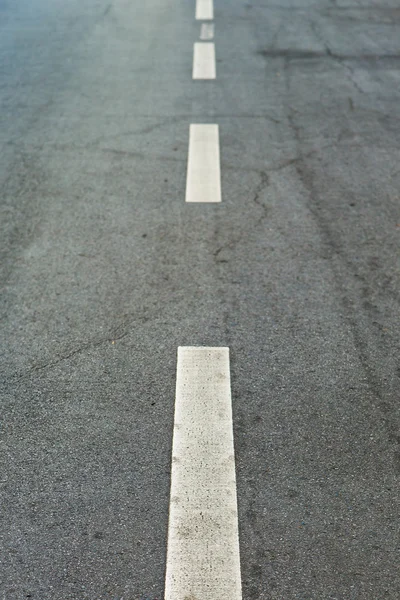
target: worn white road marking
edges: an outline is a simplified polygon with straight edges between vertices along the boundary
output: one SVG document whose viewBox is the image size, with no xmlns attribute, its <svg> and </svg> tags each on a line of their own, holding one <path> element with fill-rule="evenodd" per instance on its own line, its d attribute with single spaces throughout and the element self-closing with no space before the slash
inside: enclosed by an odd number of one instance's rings
<svg viewBox="0 0 400 600">
<path fill-rule="evenodd" d="M 236 488 L 229 364 L 229 349 L 224 347 L 179 347 L 178 352 L 175 415 L 172 456 L 171 489 L 165 595 L 165 600 L 242 600 Z"/>
<path fill-rule="evenodd" d="M 196 20 L 212 20 L 214 17 L 213 0 L 196 0 Z"/>
<path fill-rule="evenodd" d="M 186 202 L 197 202 L 214 203 L 221 202 L 220 150 L 219 149 L 219 128 L 217 124 L 190 124 L 189 145 L 187 174 L 186 189 Z"/>
<path fill-rule="evenodd" d="M 200 35 L 200 39 L 203 40 L 212 40 L 214 37 L 214 24 L 212 23 L 203 23 L 201 26 Z"/>
<path fill-rule="evenodd" d="M 194 44 L 193 61 L 193 79 L 216 79 L 215 43 L 210 42 L 197 42 Z"/>
</svg>

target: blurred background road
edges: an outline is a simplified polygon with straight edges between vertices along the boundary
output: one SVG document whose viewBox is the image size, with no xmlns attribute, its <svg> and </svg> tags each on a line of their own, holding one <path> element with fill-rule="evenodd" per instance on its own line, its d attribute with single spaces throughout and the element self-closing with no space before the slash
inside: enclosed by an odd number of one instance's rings
<svg viewBox="0 0 400 600">
<path fill-rule="evenodd" d="M 230 350 L 243 600 L 398 600 L 400 594 L 399 554 L 400 402 L 399 333 L 400 317 L 400 5 L 397 0 L 215 0 L 216 81 L 192 81 L 193 44 L 199 40 L 200 22 L 195 20 L 195 3 L 181 0 L 0 0 L 1 398 L 1 554 L 0 597 L 6 600 L 161 600 L 164 590 L 177 346 L 228 346 Z M 189 126 L 193 123 L 219 124 L 222 204 L 185 204 Z"/>
</svg>

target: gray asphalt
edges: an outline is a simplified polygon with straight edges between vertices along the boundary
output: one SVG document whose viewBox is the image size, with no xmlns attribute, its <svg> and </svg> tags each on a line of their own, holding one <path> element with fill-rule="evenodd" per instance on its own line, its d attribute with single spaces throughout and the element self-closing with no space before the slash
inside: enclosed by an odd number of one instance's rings
<svg viewBox="0 0 400 600">
<path fill-rule="evenodd" d="M 194 2 L 107 0 L 0 0 L 0 30 L 1 366 L 1 552 L 0 597 L 6 600 L 159 600 L 163 598 L 177 345 L 230 346 L 244 600 L 383 600 L 400 598 L 399 554 L 400 402 L 400 3 L 396 0 L 287 0 L 254 2 L 215 0 L 217 81 L 191 81 L 192 49 L 201 28 L 194 20 Z M 189 123 L 218 123 L 221 131 L 222 205 L 186 205 L 184 201 Z"/>
</svg>

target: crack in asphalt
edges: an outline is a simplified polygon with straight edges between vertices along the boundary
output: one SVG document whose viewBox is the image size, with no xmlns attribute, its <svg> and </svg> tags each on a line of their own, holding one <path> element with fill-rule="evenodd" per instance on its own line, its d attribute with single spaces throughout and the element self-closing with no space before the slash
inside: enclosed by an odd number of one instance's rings
<svg viewBox="0 0 400 600">
<path fill-rule="evenodd" d="M 277 172 L 285 169 L 291 166 L 300 164 L 308 158 L 319 154 L 325 150 L 333 148 L 339 145 L 343 137 L 343 132 L 340 132 L 336 140 L 319 148 L 313 149 L 306 153 L 295 156 L 268 168 L 262 170 L 250 167 L 239 167 L 223 165 L 223 169 L 240 170 L 246 172 L 257 173 L 260 178 L 260 182 L 256 187 L 251 201 L 261 208 L 264 213 L 254 222 L 254 227 L 258 227 L 267 216 L 268 208 L 264 203 L 260 201 L 260 197 L 265 188 L 269 186 L 269 173 Z M 240 234 L 234 239 L 218 247 L 213 253 L 215 261 L 220 264 L 229 262 L 229 260 L 219 258 L 221 253 L 225 250 L 234 248 L 242 241 L 244 234 Z M 297 125 L 294 118 L 295 109 L 289 106 L 288 120 L 295 135 L 296 140 L 300 146 L 301 139 L 300 134 L 300 129 Z M 362 147 L 360 143 L 345 144 L 347 148 Z"/>
<path fill-rule="evenodd" d="M 139 158 L 137 159 L 146 160 L 150 159 L 155 161 L 170 162 L 186 162 L 186 158 L 180 158 L 176 156 L 170 155 L 152 155 L 140 152 L 135 151 L 123 150 L 112 148 L 102 148 L 100 152 L 111 154 L 115 156 L 128 157 Z"/>
<path fill-rule="evenodd" d="M 357 54 L 340 54 L 335 52 L 328 48 L 320 51 L 312 50 L 307 50 L 292 48 L 276 49 L 271 48 L 267 49 L 260 49 L 255 53 L 265 58 L 282 58 L 289 61 L 298 60 L 330 59 L 338 61 L 372 62 L 387 61 L 400 61 L 400 54 L 395 53 L 377 54 L 373 53 Z"/>
<path fill-rule="evenodd" d="M 377 405 L 382 415 L 390 440 L 400 444 L 400 436 L 398 436 L 398 423 L 391 420 L 381 409 L 381 405 L 385 397 L 385 382 L 381 380 L 374 366 L 373 359 L 369 351 L 368 339 L 364 334 L 364 324 L 357 319 L 356 310 L 362 311 L 369 324 L 372 318 L 364 304 L 356 308 L 348 292 L 342 275 L 332 259 L 336 257 L 351 275 L 360 283 L 368 284 L 366 277 L 356 271 L 350 259 L 346 256 L 340 243 L 336 241 L 329 224 L 320 213 L 319 209 L 320 203 L 314 188 L 314 175 L 311 168 L 307 167 L 306 156 L 299 153 L 298 158 L 291 161 L 309 199 L 307 206 L 320 232 L 322 248 L 327 250 L 325 258 L 329 259 L 332 271 L 339 304 L 342 308 L 343 318 L 347 323 L 352 336 L 355 350 L 358 355 L 363 372 L 370 392 L 378 401 Z M 302 139 L 301 133 L 302 129 L 298 124 L 296 118 L 297 110 L 288 104 L 286 112 L 289 123 L 298 151 L 301 147 Z M 290 57 L 285 56 L 284 69 L 287 97 L 290 97 L 290 76 L 289 63 Z M 324 41 L 326 49 L 326 55 L 338 61 L 346 68 L 350 70 L 350 79 L 354 73 L 349 65 L 343 64 L 342 58 L 332 53 Z M 339 144 L 342 138 L 341 132 L 335 142 L 329 146 L 334 146 Z M 386 288 L 384 292 L 386 296 L 389 292 Z M 356 82 L 352 79 L 353 84 L 357 87 Z M 357 88 L 360 93 L 365 92 Z M 355 146 L 362 146 L 358 142 Z"/>
<path fill-rule="evenodd" d="M 111 1 L 106 7 L 103 12 L 103 18 L 106 18 L 110 12 L 112 7 L 112 3 L 113 4 Z"/>
<path fill-rule="evenodd" d="M 259 226 L 267 216 L 268 211 L 268 207 L 259 200 L 262 193 L 269 185 L 269 177 L 267 171 L 258 171 L 258 173 L 260 180 L 254 191 L 251 201 L 261 208 L 263 212 L 259 218 L 255 221 L 254 226 L 255 228 Z M 240 233 L 236 238 L 231 240 L 225 244 L 222 244 L 212 253 L 216 263 L 220 264 L 229 262 L 229 260 L 219 258 L 221 253 L 225 250 L 234 248 L 241 242 L 244 236 L 244 233 Z"/>
<path fill-rule="evenodd" d="M 81 345 L 58 356 L 55 360 L 35 365 L 21 372 L 12 374 L 5 382 L 17 379 L 22 379 L 30 374 L 52 368 L 65 361 L 88 350 L 94 349 L 106 344 L 114 343 L 128 336 L 131 332 L 131 326 L 139 321 L 143 324 L 147 323 L 149 319 L 148 317 L 142 317 L 125 321 L 116 327 L 114 335 L 109 334 L 108 336 L 95 340 L 90 341 Z"/>
</svg>

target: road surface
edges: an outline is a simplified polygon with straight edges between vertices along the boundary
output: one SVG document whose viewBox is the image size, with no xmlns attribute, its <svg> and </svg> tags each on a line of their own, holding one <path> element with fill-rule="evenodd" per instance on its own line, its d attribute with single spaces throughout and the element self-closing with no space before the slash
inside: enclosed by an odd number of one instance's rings
<svg viewBox="0 0 400 600">
<path fill-rule="evenodd" d="M 400 4 L 393 0 L 215 0 L 213 21 L 195 20 L 195 0 L 0 0 L 1 374 L 1 553 L 0 597 L 7 600 L 159 600 L 164 597 L 178 347 L 229 348 L 242 587 L 243 600 L 398 600 L 400 594 L 399 554 L 400 404 Z M 219 145 L 205 155 L 213 193 L 200 202 L 189 200 L 186 187 L 190 125 L 217 125 Z M 195 44 L 214 44 L 216 78 L 192 78 Z"/>
</svg>

